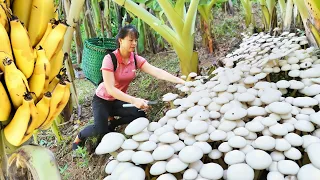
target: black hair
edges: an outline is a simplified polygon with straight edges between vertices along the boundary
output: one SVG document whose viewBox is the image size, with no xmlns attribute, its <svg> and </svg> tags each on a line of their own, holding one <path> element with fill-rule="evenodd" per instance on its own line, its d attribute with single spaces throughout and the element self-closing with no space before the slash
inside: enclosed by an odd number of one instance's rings
<svg viewBox="0 0 320 180">
<path fill-rule="evenodd" d="M 116 37 L 116 40 L 118 48 L 120 47 L 119 39 L 124 39 L 126 36 L 131 35 L 129 36 L 136 38 L 134 39 L 138 39 L 139 37 L 139 33 L 135 27 L 136 26 L 134 26 L 130 24 L 128 25 L 127 25 L 121 28 L 118 33 Z"/>
</svg>

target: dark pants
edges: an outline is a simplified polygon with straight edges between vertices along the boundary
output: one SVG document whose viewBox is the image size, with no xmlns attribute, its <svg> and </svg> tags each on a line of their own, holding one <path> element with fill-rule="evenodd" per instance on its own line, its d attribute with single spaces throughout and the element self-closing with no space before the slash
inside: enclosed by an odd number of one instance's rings
<svg viewBox="0 0 320 180">
<path fill-rule="evenodd" d="M 79 134 L 78 136 L 80 140 L 84 140 L 89 137 L 98 135 L 101 137 L 106 134 L 115 130 L 115 129 L 118 125 L 127 124 L 128 124 L 137 118 L 146 116 L 144 111 L 138 111 L 139 109 L 135 107 L 124 108 L 122 106 L 125 102 L 119 100 L 109 101 L 102 99 L 95 95 L 94 94 L 92 105 L 93 109 L 94 123 L 95 124 L 86 126 Z M 110 116 L 118 116 L 121 118 L 117 119 L 111 120 L 109 125 L 108 118 Z"/>
</svg>

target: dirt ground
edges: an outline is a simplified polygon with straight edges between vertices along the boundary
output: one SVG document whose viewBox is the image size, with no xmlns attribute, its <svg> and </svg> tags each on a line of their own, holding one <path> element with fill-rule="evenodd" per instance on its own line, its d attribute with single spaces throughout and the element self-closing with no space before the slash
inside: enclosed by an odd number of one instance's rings
<svg viewBox="0 0 320 180">
<path fill-rule="evenodd" d="M 63 137 L 63 141 L 58 143 L 50 130 L 43 132 L 39 135 L 40 144 L 49 148 L 55 155 L 60 171 L 62 178 L 66 180 L 101 180 L 108 175 L 104 172 L 105 166 L 109 158 L 107 155 L 100 155 L 100 156 L 89 153 L 90 149 L 88 150 L 77 151 L 77 155 L 82 157 L 72 157 L 71 145 L 74 138 L 81 129 L 88 123 L 93 122 L 93 119 L 91 103 L 95 88 L 90 82 L 84 79 L 78 79 L 75 81 L 78 91 L 78 95 L 82 97 L 81 102 L 81 110 L 82 112 L 80 117 L 77 116 L 76 109 L 73 115 L 71 121 L 64 123 L 59 126 Z M 198 31 L 196 35 L 195 46 L 199 54 L 199 59 L 200 67 L 207 69 L 218 60 L 225 56 L 232 48 L 239 44 L 240 40 L 238 32 L 237 37 L 232 37 L 227 40 L 221 40 L 215 43 L 215 51 L 213 54 L 209 54 L 207 49 L 201 46 L 202 39 Z M 170 59 L 177 59 L 177 58 L 173 50 L 166 52 L 162 52 L 155 55 L 153 54 L 142 55 L 151 62 L 157 60 L 166 61 Z M 162 82 L 156 86 L 158 87 L 152 87 L 152 82 L 148 87 L 152 92 L 152 88 L 160 88 L 159 92 L 168 93 L 173 88 L 173 84 Z M 165 111 L 163 104 L 160 104 L 155 110 L 159 115 Z M 223 16 L 219 16 L 214 20 L 218 23 L 223 19 L 231 16 L 223 14 Z M 135 95 L 139 90 L 133 88 L 129 90 L 130 94 Z M 159 67 L 165 69 L 168 67 Z M 243 28 L 243 23 L 240 27 Z"/>
</svg>

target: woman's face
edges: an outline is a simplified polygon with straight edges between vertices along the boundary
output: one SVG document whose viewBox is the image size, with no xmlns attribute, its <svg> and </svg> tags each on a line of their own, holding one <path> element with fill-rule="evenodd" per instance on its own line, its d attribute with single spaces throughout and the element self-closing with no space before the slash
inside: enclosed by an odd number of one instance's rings
<svg viewBox="0 0 320 180">
<path fill-rule="evenodd" d="M 120 43 L 120 48 L 128 51 L 129 52 L 134 52 L 135 50 L 135 48 L 137 44 L 137 40 L 132 34 L 131 36 L 129 35 L 124 38 L 122 39 L 119 39 Z"/>
</svg>

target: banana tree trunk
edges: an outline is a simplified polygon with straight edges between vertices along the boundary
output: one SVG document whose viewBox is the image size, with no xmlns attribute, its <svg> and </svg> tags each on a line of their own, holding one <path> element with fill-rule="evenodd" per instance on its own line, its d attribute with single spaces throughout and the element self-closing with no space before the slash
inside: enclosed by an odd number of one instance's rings
<svg viewBox="0 0 320 180">
<path fill-rule="evenodd" d="M 74 35 L 75 42 L 76 46 L 77 62 L 78 65 L 81 64 L 82 60 L 82 56 L 83 46 L 82 38 L 80 29 L 80 25 L 78 24 L 77 23 Z"/>
<path fill-rule="evenodd" d="M 284 22 L 284 31 L 290 31 L 291 21 L 292 23 L 293 7 L 293 2 L 292 0 L 288 0 L 286 6 L 286 10 Z"/>
<path fill-rule="evenodd" d="M 86 1 L 86 3 L 83 7 L 84 17 L 84 23 L 87 30 L 88 28 L 88 33 L 90 35 L 86 37 L 88 38 L 97 37 L 97 35 L 94 29 L 93 20 L 91 14 L 91 12 L 88 7 L 89 5 L 88 6 L 89 1 Z"/>
<path fill-rule="evenodd" d="M 112 33 L 111 20 L 110 13 L 111 9 L 110 5 L 111 5 L 109 0 L 105 0 L 104 2 L 105 4 L 104 17 L 106 28 L 107 36 L 108 38 L 112 37 Z"/>
</svg>

